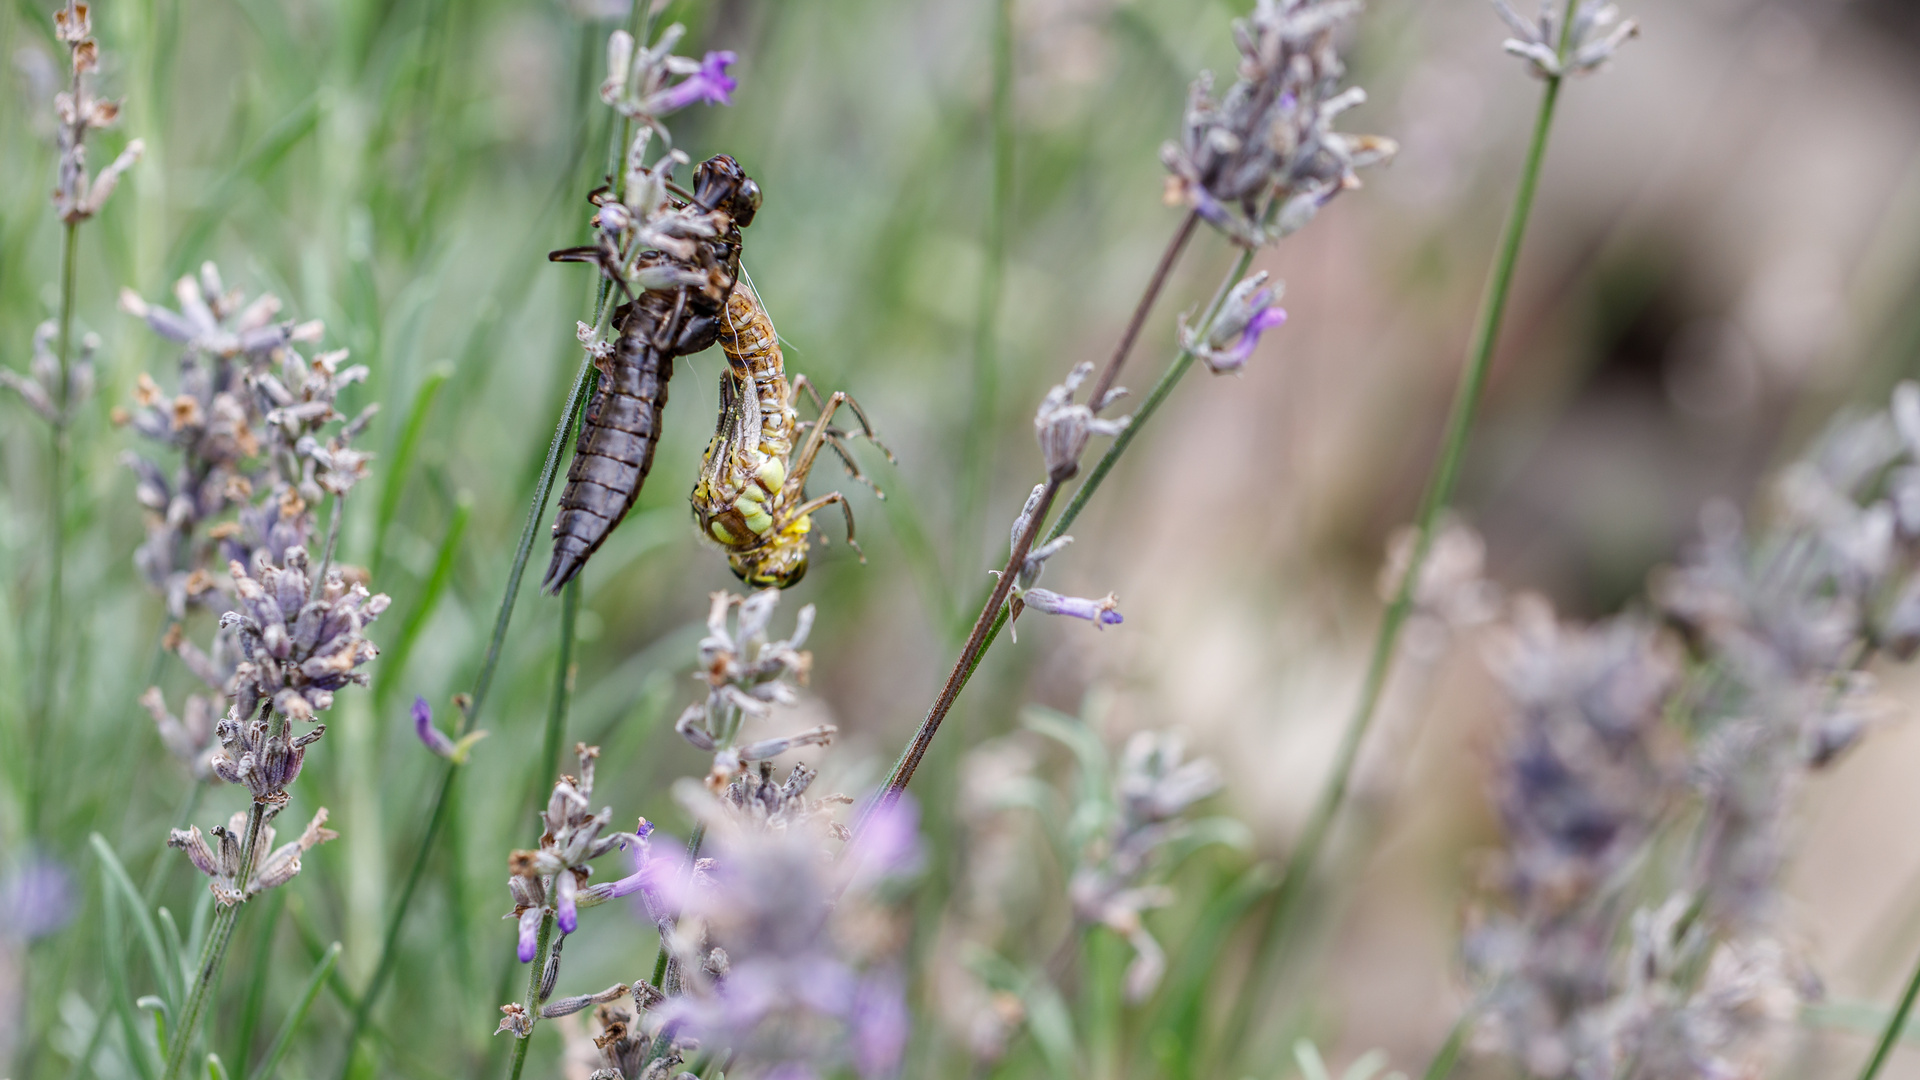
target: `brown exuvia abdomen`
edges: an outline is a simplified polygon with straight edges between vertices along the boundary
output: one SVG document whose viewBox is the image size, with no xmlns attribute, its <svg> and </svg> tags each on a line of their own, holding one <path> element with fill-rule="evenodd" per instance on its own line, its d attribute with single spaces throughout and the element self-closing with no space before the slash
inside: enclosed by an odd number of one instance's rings
<svg viewBox="0 0 1920 1080">
<path fill-rule="evenodd" d="M 673 355 L 651 342 L 656 319 L 639 306 L 628 313 L 613 353 L 586 410 L 553 529 L 553 556 L 542 586 L 547 593 L 557 593 L 579 570 L 630 510 L 651 467 L 673 368 Z"/>
</svg>

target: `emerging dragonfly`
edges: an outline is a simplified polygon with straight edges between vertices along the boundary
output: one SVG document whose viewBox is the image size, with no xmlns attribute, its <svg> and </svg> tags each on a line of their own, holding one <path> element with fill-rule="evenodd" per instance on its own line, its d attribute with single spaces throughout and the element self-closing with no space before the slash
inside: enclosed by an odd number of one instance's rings
<svg viewBox="0 0 1920 1080">
<path fill-rule="evenodd" d="M 807 570 L 810 514 L 837 502 L 846 518 L 848 544 L 858 553 L 852 512 L 844 495 L 836 491 L 808 501 L 805 482 L 823 446 L 833 448 L 853 478 L 885 497 L 861 472 L 844 443 L 849 434 L 832 426 L 833 416 L 843 403 L 857 416 L 862 435 L 892 461 L 892 453 L 878 442 L 861 407 L 844 392 L 835 392 L 823 404 L 804 374 L 786 379 L 782 352 L 772 323 L 750 282 L 734 286 L 721 318 L 718 339 L 729 363 L 720 380 L 721 411 L 690 501 L 702 533 L 725 549 L 733 572 L 750 586 L 787 588 L 801 580 Z M 799 422 L 794 404 L 804 390 L 820 411 L 815 421 Z M 789 463 L 797 431 L 807 431 L 797 459 Z"/>
<path fill-rule="evenodd" d="M 604 235 L 601 244 L 552 252 L 550 260 L 591 262 L 599 265 L 629 299 L 615 310 L 613 322 L 619 333 L 612 349 L 595 360 L 601 377 L 585 413 L 553 528 L 554 548 L 542 588 L 555 594 L 574 577 L 632 507 L 653 463 L 675 357 L 702 351 L 716 340 L 739 272 L 740 228 L 750 224 L 761 202 L 760 190 L 732 158 L 722 155 L 703 162 L 696 171 L 692 198 L 680 211 L 680 236 L 648 237 L 680 248 L 680 257 L 658 250 L 631 251 L 642 242 L 636 235 L 626 250 Z M 672 287 L 630 292 L 629 282 L 676 281 Z M 601 218 L 607 217 L 614 204 L 602 206 Z"/>
</svg>

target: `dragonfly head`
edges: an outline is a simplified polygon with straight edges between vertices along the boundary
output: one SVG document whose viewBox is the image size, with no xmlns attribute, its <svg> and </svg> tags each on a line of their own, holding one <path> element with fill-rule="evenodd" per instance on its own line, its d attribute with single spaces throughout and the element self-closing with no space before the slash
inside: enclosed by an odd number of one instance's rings
<svg viewBox="0 0 1920 1080">
<path fill-rule="evenodd" d="M 730 155 L 718 155 L 701 163 L 695 171 L 694 199 L 701 207 L 725 211 L 739 228 L 749 226 L 761 204 L 761 190 Z"/>
</svg>

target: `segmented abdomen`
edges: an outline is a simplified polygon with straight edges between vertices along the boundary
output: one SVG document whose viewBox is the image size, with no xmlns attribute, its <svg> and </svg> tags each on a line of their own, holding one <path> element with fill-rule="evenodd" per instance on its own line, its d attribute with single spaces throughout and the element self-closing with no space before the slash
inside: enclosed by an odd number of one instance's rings
<svg viewBox="0 0 1920 1080">
<path fill-rule="evenodd" d="M 632 507 L 650 468 L 658 440 L 674 357 L 649 341 L 653 320 L 640 310 L 633 310 L 624 323 L 610 362 L 587 408 L 553 528 L 553 557 L 542 588 L 556 594 L 580 569 Z"/>
</svg>

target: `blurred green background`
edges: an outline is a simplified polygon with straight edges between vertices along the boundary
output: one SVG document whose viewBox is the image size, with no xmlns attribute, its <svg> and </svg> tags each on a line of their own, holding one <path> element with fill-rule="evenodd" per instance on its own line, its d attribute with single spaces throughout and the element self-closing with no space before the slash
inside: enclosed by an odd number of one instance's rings
<svg viewBox="0 0 1920 1080">
<path fill-rule="evenodd" d="M 373 372 L 345 403 L 381 402 L 373 480 L 349 498 L 340 553 L 392 596 L 371 692 L 343 692 L 295 790 L 294 817 L 326 804 L 342 836 L 241 924 L 212 1036 L 224 1055 L 239 1040 L 248 986 L 264 986 L 255 1055 L 327 942 L 341 940 L 344 986 L 363 985 L 438 773 L 405 719 L 416 693 L 442 710 L 475 679 L 540 459 L 579 358 L 573 321 L 590 317 L 591 274 L 543 256 L 582 239 L 612 116 L 594 95 L 616 6 L 482 0 L 107 0 L 95 8 L 104 94 L 125 98 L 123 122 L 92 151 L 95 167 L 136 134 L 148 153 L 98 221 L 81 227 L 78 326 L 101 336 L 98 393 L 77 424 L 60 700 L 43 781 L 29 783 L 22 725 L 45 652 L 45 427 L 15 398 L 0 399 L 0 854 L 51 854 L 72 873 L 75 923 L 7 959 L 25 1001 L 3 1016 L 35 1077 L 67 1075 L 108 1000 L 99 872 L 84 838 L 97 830 L 176 913 L 204 891 L 161 842 L 191 791 L 135 700 L 156 669 L 174 701 L 191 680 L 154 649 L 163 614 L 130 563 L 143 526 L 120 455 L 136 441 L 107 420 L 145 370 L 170 386 L 174 351 L 113 305 L 123 285 L 154 299 L 208 258 L 248 292 L 273 291 Z M 822 785 L 855 793 L 874 783 L 938 688 L 1037 469 L 1030 410 L 1072 363 L 1104 356 L 1179 215 L 1161 204 L 1158 157 L 1196 70 L 1230 64 L 1232 4 L 1161 0 L 1010 0 L 1009 198 L 995 202 L 994 2 L 667 3 L 657 18 L 690 27 L 683 51 L 738 51 L 736 102 L 674 118 L 678 146 L 737 157 L 767 193 L 745 261 L 788 345 L 789 368 L 860 398 L 899 463 L 855 449 L 890 498 L 880 504 L 823 464 L 813 490 L 848 489 L 868 559 L 828 546 L 775 623 L 818 604 L 813 690 L 784 725 L 841 724 Z M 1013 730 L 1025 701 L 1074 712 L 1096 690 L 1103 731 L 1179 726 L 1229 774 L 1224 805 L 1254 827 L 1253 851 L 1198 859 L 1155 928 L 1174 952 L 1249 864 L 1282 856 L 1321 775 L 1373 627 L 1377 563 L 1424 477 L 1538 85 L 1498 52 L 1499 22 L 1470 0 L 1379 0 L 1351 44 L 1353 77 L 1374 96 L 1345 126 L 1401 139 L 1402 158 L 1256 264 L 1287 280 L 1291 319 L 1239 377 L 1189 380 L 1095 502 L 1046 582 L 1063 593 L 1118 593 L 1128 622 L 1104 634 L 1031 616 L 989 657 L 916 782 L 934 849 L 918 943 L 922 1032 L 911 1075 L 963 1075 L 970 997 L 957 991 L 959 940 L 1051 941 L 1045 902 L 985 920 L 957 900 L 980 857 L 958 812 L 994 761 L 962 769 L 963 750 Z M 1744 499 L 1763 470 L 1846 400 L 1881 395 L 1920 346 L 1919 24 L 1893 0 L 1697 0 L 1634 11 L 1647 29 L 1607 74 L 1569 86 L 1463 503 L 1487 537 L 1490 576 L 1586 615 L 1617 607 L 1682 540 L 1706 497 Z M 1470 643 L 1431 642 L 1405 666 L 1360 779 L 1358 813 L 1329 865 L 1308 967 L 1260 1022 L 1419 1068 L 1463 1001 L 1449 960 L 1471 851 L 1490 842 L 1476 744 L 1496 715 Z M 554 687 L 559 605 L 526 587 L 459 804 L 408 921 L 371 1076 L 467 1076 L 492 1067 L 494 1010 L 512 994 L 504 856 L 532 840 L 541 722 Z M 716 405 L 716 354 L 681 363 L 659 458 L 638 507 L 587 569 L 568 739 L 601 743 L 601 799 L 684 830 L 667 785 L 705 765 L 674 733 L 709 592 L 735 582 L 690 525 L 685 499 Z M 56 55 L 47 11 L 21 0 L 0 11 L 0 48 L 11 60 L 0 139 L 0 362 L 24 369 L 32 328 L 58 307 L 59 230 L 49 210 Z M 1903 864 L 1800 869 L 1809 937 L 1841 993 L 1883 994 L 1897 974 L 1858 954 L 1870 927 L 1920 941 L 1906 921 L 1920 840 L 1905 840 Z M 1920 808 L 1900 769 L 1920 743 L 1898 732 L 1815 794 L 1809 835 L 1842 839 Z M 1123 380 L 1144 387 L 1234 254 L 1211 235 L 1195 244 Z M 569 989 L 634 979 L 653 953 L 645 923 L 609 912 L 584 921 L 563 979 Z M 1196 1071 L 1161 1000 L 1140 1012 L 1132 1075 Z M 282 1076 L 332 1075 L 345 1012 L 324 996 Z M 443 594 L 426 587 L 461 508 L 471 511 Z M 402 422 L 430 392 L 423 436 L 400 472 Z M 202 828 L 242 805 L 230 789 L 199 801 Z M 552 1075 L 560 1039 L 543 1027 L 530 1075 Z M 92 1064 L 98 1076 L 130 1075 L 111 1036 Z M 1217 1006 L 1243 974 L 1232 959 L 1213 974 Z M 1040 1074 L 1032 1048 L 1015 1047 L 1010 1075 Z"/>
</svg>

